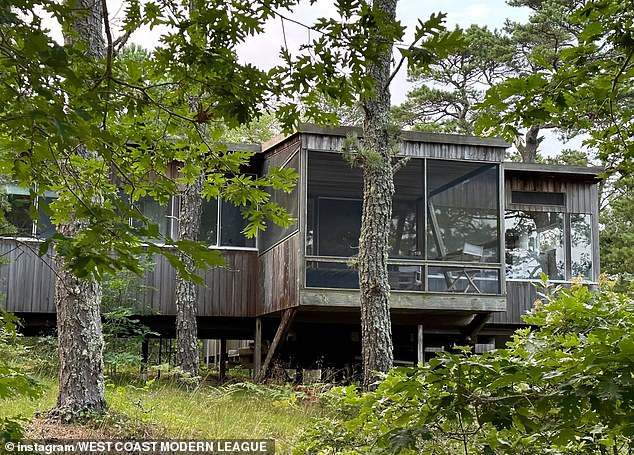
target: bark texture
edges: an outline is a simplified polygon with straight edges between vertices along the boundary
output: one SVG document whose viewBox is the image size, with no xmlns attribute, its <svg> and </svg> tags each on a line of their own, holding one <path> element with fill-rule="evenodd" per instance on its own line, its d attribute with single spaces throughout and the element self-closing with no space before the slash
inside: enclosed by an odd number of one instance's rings
<svg viewBox="0 0 634 455">
<path fill-rule="evenodd" d="M 197 328 L 197 308 L 198 288 L 192 281 L 184 279 L 179 274 L 176 278 L 176 327 L 177 349 L 177 365 L 192 378 L 198 378 L 199 368 Z M 181 194 L 179 217 L 179 240 L 197 240 L 201 220 L 202 206 L 201 194 L 204 184 L 204 172 L 191 184 L 186 185 Z M 181 258 L 190 272 L 194 272 L 194 264 L 190 257 L 181 254 Z"/>
<path fill-rule="evenodd" d="M 56 285 L 56 305 L 60 368 L 59 375 L 59 389 L 56 408 L 52 411 L 66 420 L 71 420 L 86 413 L 103 413 L 106 408 L 103 368 L 103 339 L 100 315 L 101 291 L 101 284 L 93 280 L 79 279 L 70 272 L 63 258 L 56 255 L 55 262 L 57 272 Z M 66 236 L 73 236 L 84 227 L 81 222 L 75 220 L 58 226 L 58 231 Z"/>
<path fill-rule="evenodd" d="M 103 338 L 100 314 L 101 284 L 91 279 L 79 279 L 71 273 L 64 258 L 56 256 L 55 260 L 56 272 L 56 302 L 58 338 L 60 363 L 58 399 L 56 407 L 51 413 L 67 420 L 72 420 L 87 413 L 103 413 L 106 408 L 103 368 Z M 102 32 L 103 11 L 100 0 L 80 0 L 72 4 L 77 12 L 70 20 L 70 27 L 77 35 L 68 34 L 64 36 L 66 44 L 71 45 L 78 41 L 86 43 L 86 54 L 97 60 L 104 56 L 105 48 Z M 74 237 L 87 226 L 86 222 L 73 217 L 57 227 L 58 232 L 68 237 Z M 80 145 L 74 149 L 74 153 L 84 158 L 90 158 L 94 155 L 85 147 Z M 70 162 L 66 162 L 67 169 L 59 171 L 73 173 L 77 171 Z M 82 188 L 72 188 L 76 194 L 82 194 Z"/>
<path fill-rule="evenodd" d="M 524 144 L 518 143 L 516 145 L 521 156 L 522 162 L 528 163 L 532 163 L 536 161 L 538 147 L 541 142 L 541 138 L 539 138 L 539 133 L 541 128 L 539 124 L 534 124 L 529 127 L 525 134 L 525 139 Z"/>
<path fill-rule="evenodd" d="M 362 333 L 363 389 L 372 390 L 378 378 L 377 372 L 387 372 L 393 365 L 393 351 L 389 302 L 389 287 L 387 262 L 389 250 L 388 239 L 392 208 L 392 199 L 394 192 L 392 156 L 389 133 L 390 117 L 390 94 L 388 84 L 391 68 L 391 46 L 386 46 L 377 62 L 369 65 L 368 72 L 375 82 L 374 97 L 362 99 L 364 113 L 363 134 L 363 205 L 361 229 L 359 244 L 359 262 L 360 300 Z M 397 0 L 375 0 L 374 7 L 384 12 L 389 20 L 395 20 Z M 381 40 L 382 36 L 375 35 L 370 39 Z"/>
</svg>

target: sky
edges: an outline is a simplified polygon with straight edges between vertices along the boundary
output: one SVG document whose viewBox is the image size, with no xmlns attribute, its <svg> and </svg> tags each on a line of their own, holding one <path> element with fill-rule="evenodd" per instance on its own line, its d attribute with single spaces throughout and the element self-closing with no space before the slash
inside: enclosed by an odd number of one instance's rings
<svg viewBox="0 0 634 455">
<path fill-rule="evenodd" d="M 501 28 L 507 18 L 518 21 L 524 21 L 528 16 L 528 9 L 509 7 L 504 0 L 445 0 L 441 2 L 434 0 L 399 0 L 397 8 L 397 16 L 408 29 L 409 36 L 413 35 L 414 27 L 419 19 L 426 20 L 432 13 L 447 13 L 446 23 L 449 28 L 457 26 L 468 27 L 472 24 L 485 25 L 491 28 Z M 265 68 L 281 63 L 278 56 L 282 43 L 286 42 L 291 53 L 298 52 L 300 46 L 308 42 L 311 37 L 308 29 L 285 20 L 282 28 L 282 21 L 278 18 L 269 22 L 265 33 L 251 39 L 239 47 L 239 54 L 243 61 Z M 312 5 L 306 0 L 302 0 L 293 11 L 279 11 L 283 15 L 310 26 L 318 17 L 333 17 L 336 11 L 332 0 L 318 0 Z M 406 79 L 405 66 L 392 84 L 392 104 L 402 103 L 410 86 Z M 147 29 L 137 33 L 132 37 L 135 43 L 146 48 L 152 48 L 157 45 L 160 35 L 160 31 Z M 110 17 L 121 16 L 121 0 L 108 0 Z"/>
<path fill-rule="evenodd" d="M 529 15 L 529 9 L 508 6 L 505 0 L 444 0 L 440 2 L 436 0 L 399 0 L 397 7 L 397 18 L 407 27 L 406 44 L 409 37 L 413 36 L 414 28 L 419 19 L 426 20 L 434 13 L 446 13 L 446 26 L 451 29 L 457 26 L 466 28 L 473 24 L 487 26 L 491 29 L 501 28 L 507 19 L 524 23 Z M 297 53 L 301 45 L 306 43 L 311 39 L 310 32 L 304 27 L 285 20 L 283 27 L 281 19 L 277 18 L 267 23 L 266 32 L 251 39 L 239 46 L 238 51 L 241 59 L 262 68 L 268 68 L 280 62 L 279 53 L 282 43 L 286 42 L 291 53 Z M 336 11 L 332 0 L 317 0 L 312 6 L 308 0 L 302 0 L 293 11 L 280 11 L 283 15 L 310 26 L 318 17 L 332 17 Z M 407 92 L 413 87 L 406 79 L 406 64 L 393 81 L 391 86 L 392 104 L 399 104 L 405 101 Z M 160 30 L 143 29 L 132 36 L 132 42 L 149 49 L 158 45 L 160 37 Z M 580 141 L 564 146 L 553 136 L 546 131 L 546 140 L 542 143 L 541 150 L 544 155 L 551 156 L 565 147 L 580 147 Z M 110 19 L 116 24 L 117 18 L 123 16 L 122 0 L 107 0 Z"/>
</svg>

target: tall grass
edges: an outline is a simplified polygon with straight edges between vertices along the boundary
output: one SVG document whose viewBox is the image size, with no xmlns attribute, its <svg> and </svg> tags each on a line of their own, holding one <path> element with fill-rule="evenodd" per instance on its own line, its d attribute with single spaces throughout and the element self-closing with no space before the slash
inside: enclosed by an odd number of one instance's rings
<svg viewBox="0 0 634 455">
<path fill-rule="evenodd" d="M 189 392 L 169 381 L 154 383 L 148 387 L 125 384 L 112 384 L 107 387 L 107 399 L 111 410 L 116 414 L 123 414 L 126 419 L 122 424 L 142 424 L 155 426 L 161 437 L 177 439 L 209 439 L 258 438 L 275 439 L 277 453 L 290 453 L 297 437 L 302 430 L 309 427 L 313 418 L 325 416 L 327 412 L 319 401 L 307 396 L 305 392 L 293 390 L 290 386 L 257 386 L 250 384 L 236 384 L 224 387 L 203 386 L 195 391 Z M 54 379 L 44 379 L 46 390 L 44 395 L 36 400 L 21 399 L 0 401 L 0 417 L 20 415 L 30 417 L 39 411 L 44 411 L 54 406 L 58 386 Z"/>
</svg>

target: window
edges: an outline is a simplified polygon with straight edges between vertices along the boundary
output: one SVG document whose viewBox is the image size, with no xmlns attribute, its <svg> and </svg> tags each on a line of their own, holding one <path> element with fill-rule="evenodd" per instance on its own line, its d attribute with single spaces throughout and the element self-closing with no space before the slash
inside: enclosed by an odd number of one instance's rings
<svg viewBox="0 0 634 455">
<path fill-rule="evenodd" d="M 506 251 L 507 278 L 514 279 L 539 279 L 541 273 L 545 273 L 551 280 L 565 280 L 564 214 L 552 212 L 508 211 L 506 215 L 506 231 L 505 235 Z"/>
<path fill-rule="evenodd" d="M 247 221 L 243 217 L 243 213 L 246 207 L 235 207 L 230 203 L 222 201 L 219 205 L 217 200 L 213 199 L 209 201 L 203 200 L 202 205 L 202 210 L 201 221 L 198 240 L 206 243 L 211 246 L 244 247 L 252 248 L 255 247 L 255 238 L 246 238 L 242 232 L 247 225 Z"/>
<path fill-rule="evenodd" d="M 147 218 L 149 223 L 158 225 L 159 234 L 163 237 L 170 237 L 172 233 L 171 230 L 172 223 L 170 222 L 171 218 L 171 204 L 165 205 L 161 205 L 154 199 L 150 196 L 143 196 L 134 203 L 134 207 L 145 217 Z M 132 219 L 132 225 L 138 228 L 143 227 L 143 221 L 138 219 Z"/>
<path fill-rule="evenodd" d="M 571 277 L 581 277 L 591 281 L 593 275 L 593 256 L 591 226 L 591 214 L 570 214 L 570 237 L 571 259 Z"/>
<path fill-rule="evenodd" d="M 565 206 L 565 194 L 558 192 L 541 192 L 519 191 L 512 191 L 511 196 L 511 202 L 515 204 L 547 205 L 554 205 Z"/>
<path fill-rule="evenodd" d="M 260 252 L 264 252 L 288 236 L 297 231 L 298 227 L 298 223 L 296 222 L 286 228 L 271 222 L 267 222 L 267 228 L 259 234 L 259 245 Z M 299 196 L 298 185 L 295 185 L 291 192 L 287 193 L 281 190 L 267 190 L 271 195 L 270 201 L 285 209 L 294 219 L 298 219 L 298 212 Z M 291 168 L 298 172 L 300 164 L 298 152 L 293 157 L 289 159 L 287 163 L 282 162 L 285 154 L 280 153 L 267 160 L 264 165 L 264 173 L 268 172 L 269 168 L 272 166 L 287 168 Z"/>
<path fill-rule="evenodd" d="M 48 238 L 55 232 L 54 228 L 47 213 L 46 206 L 55 198 L 48 194 L 44 196 L 33 197 L 28 189 L 23 188 L 13 184 L 7 184 L 3 186 L 6 193 L 6 202 L 4 210 L 5 225 L 0 227 L 0 235 L 5 235 L 23 237 L 31 237 Z M 33 220 L 35 212 L 38 216 Z"/>
</svg>

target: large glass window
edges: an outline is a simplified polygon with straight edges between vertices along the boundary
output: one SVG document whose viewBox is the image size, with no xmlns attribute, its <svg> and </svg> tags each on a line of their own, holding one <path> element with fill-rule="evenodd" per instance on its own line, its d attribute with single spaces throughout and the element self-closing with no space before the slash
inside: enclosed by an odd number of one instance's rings
<svg viewBox="0 0 634 455">
<path fill-rule="evenodd" d="M 243 214 L 246 209 L 245 207 L 237 207 L 230 203 L 223 201 L 220 204 L 220 214 L 217 200 L 213 199 L 209 201 L 203 200 L 202 209 L 201 221 L 198 240 L 206 243 L 212 246 L 245 247 L 254 248 L 256 243 L 255 238 L 246 238 L 243 231 L 247 224 L 247 220 L 244 219 Z"/>
<path fill-rule="evenodd" d="M 198 238 L 199 241 L 204 242 L 210 245 L 217 245 L 218 219 L 218 202 L 215 198 L 208 201 L 203 199 L 202 204 L 201 220 Z"/>
<path fill-rule="evenodd" d="M 582 277 L 586 279 L 591 280 L 593 276 L 593 271 L 592 267 L 593 261 L 591 225 L 591 214 L 570 214 L 570 234 L 571 256 L 571 273 L 572 277 Z"/>
<path fill-rule="evenodd" d="M 150 196 L 144 196 L 134 203 L 135 208 L 145 217 L 147 218 L 150 223 L 158 225 L 159 234 L 163 237 L 166 237 L 170 235 L 170 209 L 169 205 L 161 205 L 154 199 Z M 135 219 L 131 223 L 137 227 L 142 227 L 143 223 L 141 220 Z"/>
<path fill-rule="evenodd" d="M 256 241 L 254 237 L 248 238 L 244 235 L 243 231 L 248 222 L 243 215 L 246 209 L 244 206 L 238 207 L 226 201 L 221 201 L 220 228 L 220 246 L 245 247 L 256 247 Z"/>
<path fill-rule="evenodd" d="M 565 278 L 564 217 L 563 213 L 522 211 L 508 211 L 505 218 L 506 228 L 505 240 L 506 246 L 507 279 L 539 279 L 541 273 L 545 273 L 550 279 L 561 280 Z"/>
<path fill-rule="evenodd" d="M 428 233 L 427 258 L 433 260 L 479 262 L 499 262 L 499 174 L 497 165 L 448 161 L 427 160 L 427 187 Z"/>
</svg>

